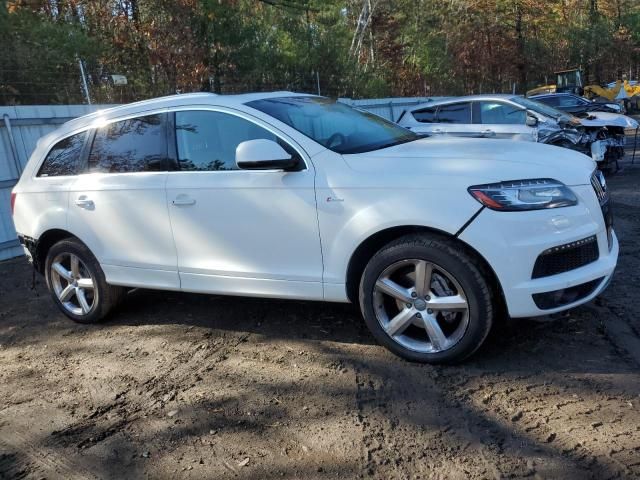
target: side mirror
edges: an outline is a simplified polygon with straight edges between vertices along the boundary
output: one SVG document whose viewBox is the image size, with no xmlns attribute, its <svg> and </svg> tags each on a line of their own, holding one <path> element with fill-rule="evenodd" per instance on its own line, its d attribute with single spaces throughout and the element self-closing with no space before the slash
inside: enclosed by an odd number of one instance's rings
<svg viewBox="0 0 640 480">
<path fill-rule="evenodd" d="M 531 127 L 536 127 L 538 124 L 538 118 L 535 116 L 531 114 L 527 113 L 526 122 L 526 126 Z"/>
<path fill-rule="evenodd" d="M 274 141 L 265 139 L 256 139 L 243 142 L 237 145 L 235 157 L 236 163 L 239 169 L 252 170 L 286 170 L 297 166 L 297 161 L 278 144 Z"/>
</svg>

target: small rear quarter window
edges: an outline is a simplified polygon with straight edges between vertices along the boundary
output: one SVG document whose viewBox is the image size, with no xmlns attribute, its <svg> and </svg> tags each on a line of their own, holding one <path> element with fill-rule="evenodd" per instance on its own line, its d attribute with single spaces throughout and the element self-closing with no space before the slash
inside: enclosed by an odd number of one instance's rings
<svg viewBox="0 0 640 480">
<path fill-rule="evenodd" d="M 47 155 L 38 173 L 37 177 L 66 176 L 75 175 L 79 174 L 81 156 L 87 132 L 82 132 L 66 138 L 60 141 L 54 145 Z"/>
<path fill-rule="evenodd" d="M 416 121 L 423 123 L 432 123 L 436 122 L 436 107 L 431 108 L 427 108 L 411 112 Z"/>
</svg>

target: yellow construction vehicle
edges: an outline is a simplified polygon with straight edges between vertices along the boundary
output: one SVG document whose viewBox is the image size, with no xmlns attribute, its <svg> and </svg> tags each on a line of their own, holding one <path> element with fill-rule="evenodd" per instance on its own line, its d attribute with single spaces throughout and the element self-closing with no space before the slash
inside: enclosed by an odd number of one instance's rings
<svg viewBox="0 0 640 480">
<path fill-rule="evenodd" d="M 581 70 L 575 68 L 566 70 L 555 72 L 556 78 L 556 83 L 542 86 L 533 89 L 526 92 L 526 96 L 530 96 L 548 93 L 573 93 L 582 96 L 584 87 L 583 78 Z"/>
<path fill-rule="evenodd" d="M 611 101 L 627 98 L 631 98 L 640 94 L 640 85 L 632 85 L 626 80 L 622 81 L 618 80 L 612 88 L 606 88 L 596 85 L 591 85 L 584 88 L 586 97 L 590 98 L 603 97 Z"/>
<path fill-rule="evenodd" d="M 583 75 L 580 69 L 575 68 L 556 72 L 556 83 L 542 86 L 527 91 L 526 96 L 531 96 L 548 93 L 573 93 L 590 99 L 603 98 L 613 102 L 624 102 L 627 108 L 631 107 L 637 109 L 640 105 L 640 85 L 632 85 L 626 80 L 623 81 L 619 80 L 611 87 L 605 87 L 598 85 L 584 85 Z"/>
</svg>

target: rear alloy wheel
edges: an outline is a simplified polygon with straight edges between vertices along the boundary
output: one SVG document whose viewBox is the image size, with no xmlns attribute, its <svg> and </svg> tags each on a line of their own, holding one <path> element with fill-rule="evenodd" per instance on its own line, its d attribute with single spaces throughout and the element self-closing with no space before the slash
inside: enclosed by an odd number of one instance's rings
<svg viewBox="0 0 640 480">
<path fill-rule="evenodd" d="M 443 238 L 426 236 L 409 236 L 392 243 L 373 257 L 365 270 L 361 284 L 361 305 L 366 323 L 379 341 L 397 354 L 409 360 L 432 363 L 460 361 L 470 355 L 481 345 L 489 331 L 492 320 L 491 292 L 481 272 L 471 257 L 457 249 Z"/>
<path fill-rule="evenodd" d="M 55 302 L 63 313 L 73 320 L 80 323 L 95 323 L 105 318 L 121 301 L 124 297 L 125 289 L 107 284 L 104 274 L 98 262 L 88 248 L 78 240 L 70 238 L 61 241 L 52 246 L 47 255 L 45 265 L 45 273 L 47 285 Z"/>
<path fill-rule="evenodd" d="M 89 270 L 79 257 L 71 253 L 62 253 L 55 258 L 51 265 L 51 283 L 54 292 L 62 306 L 69 312 L 77 316 L 88 315 L 98 302 L 98 293 L 94 286 L 94 281 Z"/>
</svg>

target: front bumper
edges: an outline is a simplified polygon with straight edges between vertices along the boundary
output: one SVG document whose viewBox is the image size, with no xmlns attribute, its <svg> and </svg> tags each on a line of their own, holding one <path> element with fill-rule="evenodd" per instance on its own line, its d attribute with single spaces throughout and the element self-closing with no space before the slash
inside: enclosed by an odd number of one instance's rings
<svg viewBox="0 0 640 480">
<path fill-rule="evenodd" d="M 601 207 L 590 184 L 571 187 L 579 199 L 578 205 L 564 208 L 526 212 L 497 212 L 485 208 L 459 237 L 479 252 L 493 268 L 502 287 L 510 317 L 528 317 L 552 314 L 569 309 L 593 299 L 606 288 L 616 267 L 619 247 L 615 234 L 611 229 L 609 238 Z M 536 260 L 541 253 L 548 249 L 587 238 L 596 235 L 599 252 L 598 260 L 566 272 L 534 279 L 532 274 Z M 540 309 L 534 299 L 535 295 L 565 290 L 595 281 L 590 292 L 569 303 L 553 308 Z"/>
<path fill-rule="evenodd" d="M 612 137 L 608 137 L 608 138 L 592 142 L 590 147 L 592 159 L 599 163 L 611 159 L 621 158 L 624 154 L 625 141 L 624 137 L 620 138 Z"/>
</svg>

